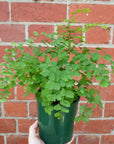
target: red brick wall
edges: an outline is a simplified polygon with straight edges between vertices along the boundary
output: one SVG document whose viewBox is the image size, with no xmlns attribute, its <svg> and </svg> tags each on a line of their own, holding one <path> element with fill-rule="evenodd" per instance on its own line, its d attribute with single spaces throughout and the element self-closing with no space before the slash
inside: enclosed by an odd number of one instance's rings
<svg viewBox="0 0 114 144">
<path fill-rule="evenodd" d="M 4 49 L 11 46 L 12 40 L 16 42 L 23 42 L 30 36 L 32 36 L 32 31 L 36 30 L 40 31 L 53 32 L 56 28 L 56 24 L 60 23 L 62 19 L 70 17 L 70 12 L 74 11 L 78 8 L 86 8 L 86 7 L 91 9 L 91 11 L 88 15 L 84 14 L 85 15 L 79 14 L 77 17 L 78 21 L 80 21 L 80 26 L 82 26 L 86 23 L 92 23 L 96 22 L 100 23 L 103 22 L 108 24 L 109 29 L 105 30 L 99 27 L 95 29 L 90 28 L 92 29 L 85 33 L 85 37 L 88 47 L 92 48 L 96 47 L 100 47 L 104 49 L 107 53 L 112 55 L 114 60 L 114 0 L 38 0 L 37 3 L 31 0 L 0 0 L 0 62 L 2 61 L 2 57 L 4 54 Z M 37 118 L 37 113 L 36 104 L 35 100 L 34 95 L 29 95 L 28 97 L 22 98 L 24 92 L 22 87 L 18 86 L 18 87 L 11 90 L 12 94 L 7 103 L 0 103 L 0 144 L 27 144 L 28 131 L 29 127 Z M 76 144 L 114 144 L 114 78 L 111 74 L 111 77 L 112 86 L 105 89 L 104 88 L 100 89 L 98 86 L 99 91 L 100 90 L 104 107 L 103 110 L 98 107 L 95 109 L 89 123 L 80 122 L 79 124 L 75 124 L 74 133 L 76 137 Z M 82 99 L 80 105 L 86 102 Z"/>
</svg>

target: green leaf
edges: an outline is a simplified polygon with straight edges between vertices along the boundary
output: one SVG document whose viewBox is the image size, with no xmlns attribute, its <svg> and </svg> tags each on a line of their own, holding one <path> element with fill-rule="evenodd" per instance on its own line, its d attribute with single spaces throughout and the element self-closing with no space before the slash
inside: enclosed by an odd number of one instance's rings
<svg viewBox="0 0 114 144">
<path fill-rule="evenodd" d="M 112 58 L 113 57 L 107 54 L 105 55 L 104 55 L 103 59 L 108 60 L 106 61 L 110 61 Z"/>
<path fill-rule="evenodd" d="M 25 97 L 30 94 L 29 93 L 29 92 L 26 93 L 22 96 Z"/>
<path fill-rule="evenodd" d="M 70 107 L 70 102 L 66 100 L 65 101 L 64 99 L 60 101 L 60 104 L 67 107 Z"/>
<path fill-rule="evenodd" d="M 72 12 L 71 14 L 76 14 L 76 12 Z M 78 11 L 78 10 L 77 9 L 77 11 Z"/>
<path fill-rule="evenodd" d="M 103 50 L 100 48 L 95 48 L 95 49 L 99 50 Z"/>
<path fill-rule="evenodd" d="M 94 62 L 98 61 L 101 57 L 102 56 L 98 53 L 91 53 L 90 56 L 91 56 L 91 60 Z"/>
<path fill-rule="evenodd" d="M 49 114 L 50 116 L 53 109 L 53 106 L 49 105 L 51 106 L 46 106 L 45 108 L 45 112 Z"/>
<path fill-rule="evenodd" d="M 88 105 L 81 105 L 80 107 L 79 114 L 81 114 L 81 116 L 84 112 L 87 106 Z"/>
<path fill-rule="evenodd" d="M 89 53 L 89 49 L 85 47 L 84 46 L 84 50 L 81 52 L 84 54 Z"/>
<path fill-rule="evenodd" d="M 108 67 L 104 64 L 98 64 L 99 68 L 103 68 L 101 69 L 106 68 Z"/>
<path fill-rule="evenodd" d="M 101 87 L 106 87 L 110 86 L 110 80 L 109 82 L 104 79 L 102 79 L 99 84 Z"/>
<path fill-rule="evenodd" d="M 101 75 L 97 75 L 96 77 L 95 75 L 96 81 L 98 81 L 103 79 L 103 76 Z"/>
<path fill-rule="evenodd" d="M 83 116 L 81 115 L 77 117 L 76 116 L 75 121 L 77 121 L 78 124 L 82 119 L 83 121 Z"/>
<path fill-rule="evenodd" d="M 61 110 L 61 108 L 60 104 L 58 104 L 54 106 L 54 110 L 59 111 L 57 110 Z"/>
<path fill-rule="evenodd" d="M 9 53 L 11 53 L 11 49 L 7 48 L 4 50 Z"/>
<path fill-rule="evenodd" d="M 35 36 L 39 36 L 38 32 L 35 31 L 33 32 Z"/>
<path fill-rule="evenodd" d="M 13 41 L 12 40 L 12 45 L 15 47 L 18 45 Z"/>
<path fill-rule="evenodd" d="M 77 71 L 74 71 L 73 74 L 74 75 L 77 77 L 81 76 L 79 75 L 81 74 Z"/>
<path fill-rule="evenodd" d="M 50 58 L 47 54 L 45 57 L 45 61 L 46 63 L 50 63 Z"/>
<path fill-rule="evenodd" d="M 65 93 L 66 93 L 65 96 L 69 98 L 73 98 L 74 97 L 74 93 L 72 91 L 68 90 L 66 90 Z"/>
<path fill-rule="evenodd" d="M 87 71 L 87 76 L 90 80 L 92 76 L 92 73 L 89 71 Z"/>
<path fill-rule="evenodd" d="M 65 113 L 69 113 L 69 109 L 68 109 L 64 107 L 63 108 L 62 106 L 61 111 Z"/>
<path fill-rule="evenodd" d="M 94 99 L 94 103 L 93 101 L 94 104 L 99 104 L 99 105 L 102 109 L 103 107 L 101 100 L 101 96 L 97 95 L 96 95 Z"/>
<path fill-rule="evenodd" d="M 1 66 L 5 66 L 6 68 L 7 64 L 5 62 L 1 62 L 3 63 L 0 63 Z"/>
<path fill-rule="evenodd" d="M 74 86 L 74 82 L 72 81 L 68 81 L 64 84 L 66 84 L 66 87 L 70 88 L 70 87 Z"/>
<path fill-rule="evenodd" d="M 90 60 L 87 60 L 83 62 L 82 65 L 86 65 L 85 66 L 90 64 Z"/>
<path fill-rule="evenodd" d="M 106 24 L 102 24 L 101 26 L 103 29 L 107 29 L 107 28 Z"/>
<path fill-rule="evenodd" d="M 92 114 L 92 108 L 86 108 L 86 110 L 84 114 L 86 117 L 93 115 Z"/>
<path fill-rule="evenodd" d="M 63 116 L 60 112 L 56 112 L 58 113 L 55 113 L 55 117 L 57 117 L 59 119 L 63 117 Z"/>
<path fill-rule="evenodd" d="M 89 118 L 85 116 L 84 116 L 82 120 L 87 123 L 89 122 Z"/>
<path fill-rule="evenodd" d="M 8 101 L 4 98 L 2 98 L 1 100 L 0 98 L 0 102 L 4 102 Z"/>
</svg>

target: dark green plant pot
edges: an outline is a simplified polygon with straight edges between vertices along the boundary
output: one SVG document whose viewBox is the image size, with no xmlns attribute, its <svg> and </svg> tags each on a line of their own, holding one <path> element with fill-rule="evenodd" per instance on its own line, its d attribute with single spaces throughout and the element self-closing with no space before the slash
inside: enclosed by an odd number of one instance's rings
<svg viewBox="0 0 114 144">
<path fill-rule="evenodd" d="M 63 114 L 63 118 L 59 119 L 58 119 L 54 116 L 54 112 L 56 111 L 53 111 L 51 115 L 47 115 L 49 114 L 45 113 L 44 108 L 41 103 L 41 102 L 37 100 L 38 112 L 39 128 L 39 133 L 40 137 L 45 143 L 46 144 L 64 144 L 70 141 L 73 135 L 74 121 L 74 120 L 76 113 L 78 102 L 79 101 L 77 101 L 72 104 L 71 105 L 69 109 L 69 113 L 65 113 Z"/>
</svg>

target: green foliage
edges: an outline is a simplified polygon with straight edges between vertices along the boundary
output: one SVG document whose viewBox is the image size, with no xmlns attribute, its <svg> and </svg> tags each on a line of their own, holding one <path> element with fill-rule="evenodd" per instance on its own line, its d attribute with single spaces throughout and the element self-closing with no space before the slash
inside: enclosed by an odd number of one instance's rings
<svg viewBox="0 0 114 144">
<path fill-rule="evenodd" d="M 0 63 L 1 66 L 3 67 L 1 71 L 2 78 L 0 78 L 0 102 L 4 102 L 8 98 L 11 93 L 9 91 L 11 88 L 16 86 L 17 84 L 22 86 L 25 88 L 25 92 L 24 96 L 27 96 L 29 93 L 36 94 L 38 100 L 42 101 L 42 105 L 45 107 L 45 111 L 50 115 L 53 110 L 56 111 L 55 116 L 61 118 L 63 112 L 67 113 L 69 112 L 68 108 L 70 107 L 71 103 L 79 99 L 79 97 L 84 96 L 87 100 L 88 103 L 84 105 L 80 106 L 79 116 L 75 119 L 78 122 L 82 120 L 88 123 L 89 119 L 88 117 L 92 115 L 92 110 L 97 105 L 102 106 L 101 98 L 99 92 L 93 84 L 93 78 L 98 82 L 100 87 L 106 87 L 110 86 L 110 80 L 109 75 L 112 70 L 114 73 L 114 63 L 111 56 L 106 54 L 101 48 L 90 49 L 84 46 L 84 39 L 83 34 L 90 29 L 88 28 L 95 27 L 101 25 L 101 27 L 106 29 L 106 26 L 99 23 L 87 24 L 83 27 L 75 27 L 71 24 L 76 22 L 74 15 L 80 12 L 87 13 L 91 11 L 87 8 L 82 8 L 84 9 L 79 9 L 75 12 L 73 12 L 71 18 L 63 20 L 64 24 L 57 26 L 57 31 L 51 34 L 43 32 L 41 33 L 34 32 L 35 38 L 26 40 L 26 44 L 28 45 L 28 51 L 24 49 L 23 44 L 19 43 L 12 42 L 12 49 L 6 49 L 6 53 L 4 57 L 4 62 Z M 39 38 L 42 34 L 49 40 L 43 39 L 42 42 L 44 46 L 34 43 L 35 39 Z M 111 69 L 101 61 L 101 58 L 111 63 Z M 92 107 L 88 107 L 87 104 L 88 104 L 92 104 Z M 78 34 L 82 32 L 82 35 Z"/>
</svg>

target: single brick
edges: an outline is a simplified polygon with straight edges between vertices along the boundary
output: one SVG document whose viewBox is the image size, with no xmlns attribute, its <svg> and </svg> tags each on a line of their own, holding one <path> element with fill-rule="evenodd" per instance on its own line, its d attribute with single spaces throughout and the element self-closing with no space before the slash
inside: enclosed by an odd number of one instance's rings
<svg viewBox="0 0 114 144">
<path fill-rule="evenodd" d="M 65 4 L 43 3 L 12 3 L 11 6 L 11 13 L 12 21 L 25 21 L 30 22 L 28 21 L 37 22 L 59 22 L 66 18 L 66 6 Z"/>
<path fill-rule="evenodd" d="M 104 116 L 107 117 L 114 117 L 114 103 L 106 103 L 105 105 L 105 109 Z"/>
<path fill-rule="evenodd" d="M 8 21 L 9 19 L 9 7 L 8 2 L 0 2 L 0 21 Z"/>
<path fill-rule="evenodd" d="M 29 131 L 29 127 L 33 124 L 35 120 L 31 119 L 19 119 L 18 122 L 18 131 L 22 133 L 28 133 Z"/>
<path fill-rule="evenodd" d="M 82 122 L 82 121 L 79 123 L 78 124 L 76 123 L 74 128 L 74 132 L 77 133 L 93 133 L 97 134 L 104 133 L 109 133 L 113 130 L 111 129 L 114 129 L 114 121 L 112 120 L 90 120 L 89 123 Z"/>
<path fill-rule="evenodd" d="M 94 135 L 79 135 L 78 138 L 78 144 L 99 144 L 99 137 Z"/>
<path fill-rule="evenodd" d="M 40 34 L 42 32 L 49 33 L 53 33 L 54 31 L 54 26 L 50 25 L 30 25 L 29 28 L 29 37 L 34 37 L 34 36 L 33 32 L 36 31 Z M 38 37 L 35 41 L 36 42 L 42 42 L 40 41 L 45 39 L 48 40 L 50 39 L 46 38 L 46 36 L 42 35 Z"/>
<path fill-rule="evenodd" d="M 102 135 L 101 144 L 114 144 L 114 135 Z"/>
<path fill-rule="evenodd" d="M 99 44 L 108 44 L 110 39 L 110 29 L 104 29 L 100 27 L 94 27 L 93 29 L 93 27 L 89 29 L 86 33 L 86 37 L 84 38 L 86 38 L 86 42 L 88 43 Z"/>
<path fill-rule="evenodd" d="M 87 14 L 88 13 L 83 13 L 81 12 L 77 14 L 74 16 L 78 22 L 89 23 L 109 23 L 114 24 L 114 12 L 113 14 L 114 9 L 114 5 L 103 5 L 97 4 L 99 5 L 91 4 L 71 4 L 70 7 L 69 11 L 69 15 L 71 18 L 71 13 L 77 11 L 77 9 L 88 8 L 89 8 L 91 12 Z"/>
<path fill-rule="evenodd" d="M 15 133 L 16 131 L 16 123 L 14 119 L 0 119 L 0 133 Z"/>
<path fill-rule="evenodd" d="M 20 42 L 24 42 L 25 40 L 25 29 L 24 25 L 20 25 L 8 24 L 0 24 L 0 37 L 2 42 L 13 42 L 11 41 Z"/>
<path fill-rule="evenodd" d="M 7 144 L 28 144 L 28 136 L 24 135 L 8 135 L 7 138 Z"/>
<path fill-rule="evenodd" d="M 7 102 L 3 104 L 5 105 L 4 106 L 5 116 L 10 117 L 26 117 L 27 115 L 27 103 L 23 102 Z"/>
</svg>

